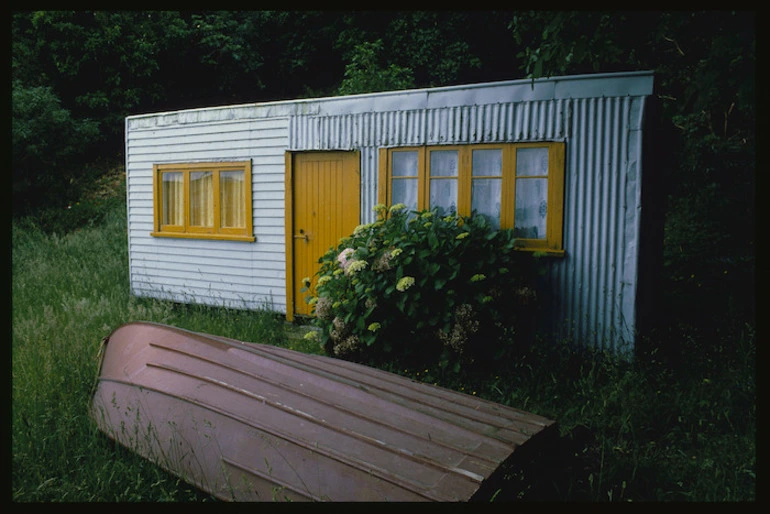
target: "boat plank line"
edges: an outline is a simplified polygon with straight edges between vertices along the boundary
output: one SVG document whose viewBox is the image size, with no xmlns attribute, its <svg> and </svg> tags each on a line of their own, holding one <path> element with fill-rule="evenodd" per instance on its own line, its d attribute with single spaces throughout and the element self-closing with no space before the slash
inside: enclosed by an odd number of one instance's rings
<svg viewBox="0 0 770 514">
<path fill-rule="evenodd" d="M 290 483 L 271 476 L 254 468 L 237 462 L 227 457 L 222 456 L 222 461 L 228 465 L 236 468 L 246 473 L 254 475 L 268 482 L 274 483 L 278 486 L 289 490 L 296 494 L 320 503 L 324 499 L 308 491 L 310 490 L 303 491 Z"/>
<path fill-rule="evenodd" d="M 217 385 L 239 394 L 259 400 L 265 404 L 301 418 L 332 431 L 355 438 L 364 443 L 391 452 L 408 459 L 444 472 L 451 472 L 469 478 L 477 483 L 481 483 L 485 478 L 473 472 L 459 468 L 445 465 L 423 456 L 418 455 L 347 428 L 334 426 L 326 421 L 277 401 L 271 400 L 263 396 L 211 377 L 194 375 L 178 368 L 170 366 L 148 362 L 148 366 L 154 367 L 181 374 Z"/>
<path fill-rule="evenodd" d="M 503 410 L 481 410 L 464 402 L 464 398 L 458 393 L 400 376 L 394 376 L 390 373 L 373 369 L 364 371 L 345 366 L 346 361 L 335 362 L 332 377 L 337 381 L 351 380 L 354 384 L 364 382 L 369 387 L 418 403 L 472 420 L 480 417 L 489 426 L 504 430 L 512 430 L 510 425 L 503 424 L 497 419 L 504 419 L 512 425 L 533 425 L 541 429 L 546 427 L 548 423 L 532 418 L 538 416 L 511 408 Z M 316 374 L 325 378 L 330 377 L 323 355 L 312 360 L 300 353 L 295 356 L 293 352 L 291 357 L 285 357 L 272 350 L 285 350 L 259 344 L 260 348 L 236 346 L 235 349 L 262 356 L 263 352 L 270 354 L 273 359 L 286 364 L 286 360 L 294 367 L 307 371 L 307 367 L 312 368 Z M 418 395 L 440 401 L 435 403 L 392 390 L 388 387 L 405 389 Z M 473 402 L 500 409 L 500 405 L 478 397 L 479 402 Z M 373 380 L 387 383 L 387 386 L 371 382 Z M 341 377 L 341 371 L 353 376 Z M 447 405 L 446 400 L 453 402 Z"/>
<path fill-rule="evenodd" d="M 402 377 L 391 377 L 392 373 L 372 368 L 365 372 L 351 367 L 347 361 L 342 360 L 338 362 L 334 360 L 335 374 L 341 369 L 352 374 L 386 382 L 395 387 L 405 388 L 422 396 L 426 396 L 440 400 L 452 400 L 451 406 L 460 406 L 475 416 L 493 417 L 507 419 L 510 423 L 534 425 L 542 429 L 548 426 L 550 420 L 509 407 L 502 412 L 498 410 L 502 405 L 482 398 L 474 398 L 474 403 L 481 404 L 489 407 L 493 410 L 480 410 L 464 403 L 461 396 L 455 397 L 456 391 L 450 391 Z M 199 338 L 213 339 L 228 347 L 278 362 L 308 372 L 314 370 L 319 376 L 343 383 L 352 379 L 329 373 L 320 363 L 331 359 L 323 356 L 317 356 L 313 359 L 299 352 L 257 343 L 249 343 L 226 337 L 199 333 L 176 327 L 168 327 L 159 324 L 149 323 L 158 327 L 189 334 Z M 418 403 L 422 403 L 436 409 L 456 414 L 472 421 L 476 420 L 463 412 L 445 407 L 445 401 L 439 405 L 430 403 L 393 391 L 381 386 L 369 384 L 369 386 L 393 395 L 413 400 Z M 484 420 L 487 425 L 504 430 L 512 430 L 511 428 L 491 420 Z M 410 381 L 409 385 L 397 382 L 399 378 Z M 521 433 L 529 437 L 540 430 L 536 430 L 532 433 Z M 290 357 L 278 354 L 291 353 Z M 354 380 L 352 385 L 360 387 Z M 431 388 L 431 392 L 424 390 Z M 453 395 L 452 399 L 446 396 Z"/>
<path fill-rule="evenodd" d="M 378 397 L 404 407 L 408 407 L 408 403 L 415 403 L 436 411 L 458 416 L 472 425 L 480 425 L 495 428 L 499 431 L 518 433 L 524 436 L 524 441 L 519 437 L 515 438 L 505 437 L 498 432 L 493 434 L 479 432 L 462 425 L 453 419 L 434 414 L 429 411 L 418 410 L 422 413 L 468 431 L 472 433 L 474 437 L 482 437 L 498 441 L 507 445 L 514 444 L 521 444 L 544 427 L 539 427 L 530 434 L 505 425 L 484 420 L 480 421 L 463 412 L 448 407 L 454 405 L 445 398 L 431 395 L 435 399 L 443 400 L 441 405 L 424 401 L 404 394 L 388 390 L 386 387 L 372 384 L 366 384 L 371 388 L 383 392 L 385 396 L 377 395 Z M 264 358 L 323 377 L 335 382 L 362 389 L 361 384 L 350 379 L 344 378 L 313 366 L 308 366 L 291 359 L 270 355 L 267 351 L 268 355 Z M 185 353 L 179 349 L 159 343 L 152 342 L 151 345 L 180 353 Z M 263 357 L 263 352 L 256 349 L 250 349 L 245 352 Z M 534 424 L 521 420 L 509 420 L 513 425 L 526 424 Z M 485 413 L 465 406 L 465 410 L 477 415 Z M 416 392 L 421 393 L 418 389 L 412 389 Z M 407 400 L 406 404 L 403 400 Z"/>
<path fill-rule="evenodd" d="M 212 335 L 205 335 L 231 348 L 243 351 L 249 354 L 265 358 L 342 383 L 348 383 L 347 380 L 353 380 L 353 385 L 360 388 L 361 384 L 352 379 L 329 372 L 324 366 L 320 366 L 318 362 L 326 358 L 322 356 L 313 356 L 318 359 L 312 361 L 301 353 L 257 343 L 247 343 L 233 339 Z M 345 360 L 335 364 L 335 373 L 341 368 L 347 372 L 373 380 L 388 382 L 389 385 L 407 389 L 420 395 L 443 401 L 439 405 L 416 399 L 404 394 L 391 391 L 386 387 L 372 384 L 367 385 L 392 395 L 403 397 L 448 412 L 472 419 L 463 412 L 443 406 L 445 400 L 449 399 L 446 394 L 458 393 L 454 391 L 445 391 L 441 388 L 435 387 L 402 377 L 389 377 L 390 373 L 374 369 L 369 370 L 365 373 L 348 367 Z M 521 419 L 527 413 L 513 414 L 518 410 L 508 407 L 504 412 L 496 411 L 480 410 L 461 402 L 461 398 L 452 398 L 453 406 L 463 407 L 465 411 L 470 411 L 476 416 L 481 415 L 485 417 L 503 418 L 514 424 L 524 423 L 537 425 L 544 429 L 547 424 L 529 418 Z M 508 427 L 492 420 L 486 420 L 485 423 L 496 428 L 509 429 Z M 498 404 L 479 398 L 481 405 L 500 408 Z M 172 327 L 176 330 L 185 332 L 199 337 L 203 334 Z M 291 357 L 280 355 L 274 350 L 281 350 L 285 352 L 291 352 Z M 406 385 L 398 382 L 398 378 L 409 381 L 415 385 Z M 168 349 L 174 348 L 162 345 Z M 426 389 L 433 389 L 429 393 Z M 429 387 L 420 388 L 424 385 Z"/>
<path fill-rule="evenodd" d="M 485 461 L 490 464 L 499 465 L 500 461 L 454 446 L 439 439 L 430 438 L 426 435 L 420 434 L 355 411 L 342 405 L 317 398 L 303 391 L 250 372 L 194 354 L 179 349 L 163 347 L 163 348 L 209 363 L 246 376 L 284 389 L 290 392 L 312 400 L 320 404 L 334 408 L 350 415 L 413 437 L 479 460 Z M 505 443 L 506 450 L 515 449 L 519 444 L 464 429 L 469 433 L 470 438 L 483 438 Z"/>
<path fill-rule="evenodd" d="M 440 400 L 447 400 L 449 395 L 457 392 L 437 386 L 398 375 L 394 377 L 392 373 L 373 368 L 367 369 L 365 374 L 362 370 L 347 366 L 347 361 L 334 362 L 335 371 L 341 368 L 350 373 L 378 379 Z M 474 397 L 472 402 L 487 406 L 491 409 L 483 411 L 462 401 L 463 397 L 451 398 L 451 400 L 460 405 L 472 410 L 476 413 L 481 413 L 500 418 L 504 418 L 514 423 L 521 423 L 534 425 L 545 429 L 551 422 L 540 416 L 507 406 L 503 411 L 500 404 L 480 397 Z M 315 368 L 325 370 L 327 365 L 333 365 L 326 362 L 324 356 L 314 356 L 319 358 L 312 360 L 303 354 L 296 357 L 307 365 Z M 252 345 L 259 345 L 261 351 L 278 354 L 293 351 L 282 348 L 256 343 L 248 343 Z M 408 384 L 400 383 L 399 379 L 408 380 Z M 423 386 L 431 391 L 420 391 Z M 496 425 L 504 428 L 506 426 Z M 319 365 L 323 362 L 324 366 Z"/>
<path fill-rule="evenodd" d="M 475 419 L 462 412 L 458 412 L 448 408 L 434 404 L 423 402 L 400 393 L 391 392 L 387 388 L 369 384 L 368 388 L 387 393 L 383 395 L 375 395 L 380 399 L 411 410 L 417 410 L 409 408 L 409 402 L 416 403 L 435 410 L 453 415 L 475 425 L 482 425 L 518 435 L 519 434 L 525 438 L 522 442 L 520 437 L 513 438 L 500 435 L 480 432 L 467 427 L 450 418 L 438 416 L 428 411 L 420 410 L 418 412 L 467 432 L 474 438 L 483 438 L 503 444 L 507 449 L 512 444 L 517 445 L 528 439 L 531 435 L 508 426 L 496 425 Z M 311 371 L 309 373 L 326 378 L 332 381 L 368 392 L 370 391 L 356 382 L 349 379 L 342 379 L 325 371 Z M 151 345 L 219 365 L 224 366 L 221 362 L 213 361 L 171 346 L 153 342 Z M 299 367 L 292 365 L 295 361 L 284 359 L 269 359 L 294 368 Z M 449 403 L 449 398 L 439 398 L 445 403 Z M 475 415 L 480 412 L 470 409 Z M 227 368 L 237 371 L 239 368 Z M 398 401 L 400 399 L 408 402 Z"/>
<path fill-rule="evenodd" d="M 116 383 L 132 388 L 136 388 L 176 399 L 211 411 L 244 424 L 250 427 L 264 432 L 274 437 L 308 450 L 313 453 L 329 458 L 358 471 L 364 466 L 369 474 L 418 495 L 434 501 L 441 501 L 442 499 L 436 496 L 429 491 L 418 487 L 411 483 L 373 464 L 359 460 L 354 457 L 342 454 L 330 448 L 321 448 L 299 438 L 290 438 L 273 429 L 238 415 L 223 410 L 215 406 L 203 403 L 189 397 L 174 395 L 151 386 L 138 386 L 131 382 L 114 378 L 99 378 L 100 381 Z"/>
</svg>

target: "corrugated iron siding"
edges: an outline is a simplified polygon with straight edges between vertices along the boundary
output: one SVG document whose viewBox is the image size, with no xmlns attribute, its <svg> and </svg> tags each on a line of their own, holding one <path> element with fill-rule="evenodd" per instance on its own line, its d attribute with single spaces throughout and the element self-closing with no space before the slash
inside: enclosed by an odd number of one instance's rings
<svg viewBox="0 0 770 514">
<path fill-rule="evenodd" d="M 378 199 L 376 194 L 378 171 L 377 148 L 465 143 L 565 140 L 569 114 L 567 99 L 550 101 L 516 102 L 413 110 L 336 115 L 300 115 L 291 117 L 289 125 L 289 144 L 292 151 L 323 150 L 347 150 L 360 149 L 362 153 L 362 224 L 374 221 L 373 207 Z"/>
<path fill-rule="evenodd" d="M 625 345 L 632 342 L 635 325 L 635 306 L 640 212 L 641 130 L 643 97 L 574 99 L 569 141 L 567 148 L 567 170 L 565 178 L 564 243 L 566 257 L 552 264 L 548 281 L 554 294 L 554 302 L 551 309 L 557 332 L 566 337 L 572 337 L 599 348 L 622 352 L 630 349 Z"/>
<path fill-rule="evenodd" d="M 564 230 L 565 258 L 550 260 L 550 272 L 546 280 L 553 297 L 550 320 L 556 333 L 565 337 L 573 337 L 595 347 L 622 350 L 623 341 L 633 341 L 640 189 L 641 123 L 644 97 L 562 99 L 337 115 L 300 115 L 289 118 L 289 143 L 291 151 L 360 149 L 362 158 L 361 222 L 374 222 L 373 207 L 377 200 L 378 148 L 423 145 L 496 142 L 567 141 Z"/>
</svg>

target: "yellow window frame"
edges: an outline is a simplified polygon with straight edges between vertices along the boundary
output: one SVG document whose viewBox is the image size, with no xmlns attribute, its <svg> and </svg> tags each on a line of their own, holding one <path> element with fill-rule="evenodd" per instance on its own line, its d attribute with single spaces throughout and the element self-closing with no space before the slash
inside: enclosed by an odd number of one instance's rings
<svg viewBox="0 0 770 514">
<path fill-rule="evenodd" d="M 430 203 L 430 174 L 429 170 L 430 152 L 438 150 L 458 150 L 458 168 L 457 212 L 461 215 L 470 215 L 472 194 L 472 159 L 473 151 L 479 149 L 500 149 L 502 153 L 501 202 L 500 229 L 511 229 L 515 226 L 516 172 L 516 150 L 524 148 L 548 148 L 548 168 L 547 175 L 543 177 L 548 181 L 547 192 L 546 236 L 542 239 L 517 238 L 517 249 L 521 250 L 542 252 L 554 255 L 563 255 L 563 219 L 565 156 L 565 144 L 561 142 L 535 142 L 531 143 L 494 143 L 459 145 L 444 145 L 386 148 L 381 148 L 379 155 L 379 173 L 378 204 L 392 205 L 392 166 L 394 153 L 408 151 L 417 152 L 418 157 L 417 182 L 417 210 L 428 210 Z"/>
<path fill-rule="evenodd" d="M 155 237 L 185 238 L 254 242 L 256 238 L 253 234 L 252 194 L 252 170 L 250 161 L 232 162 L 175 163 L 163 164 L 154 164 L 153 169 L 154 226 L 151 235 Z M 244 216 L 244 227 L 228 227 L 222 225 L 220 195 L 221 173 L 229 171 L 242 171 L 244 175 L 243 195 L 241 199 Z M 213 222 L 211 226 L 196 226 L 191 223 L 190 206 L 190 175 L 196 172 L 212 172 L 213 192 Z M 170 225 L 162 223 L 163 193 L 163 173 L 180 173 L 183 178 L 183 212 L 181 224 Z"/>
</svg>

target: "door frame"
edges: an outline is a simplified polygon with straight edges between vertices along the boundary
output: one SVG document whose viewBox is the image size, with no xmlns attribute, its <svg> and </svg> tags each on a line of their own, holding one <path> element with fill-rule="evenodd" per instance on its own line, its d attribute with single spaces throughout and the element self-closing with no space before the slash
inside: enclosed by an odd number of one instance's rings
<svg viewBox="0 0 770 514">
<path fill-rule="evenodd" d="M 295 155 L 313 153 L 346 153 L 355 154 L 356 167 L 355 171 L 359 177 L 359 224 L 360 222 L 360 197 L 361 189 L 360 150 L 326 150 L 292 151 L 286 150 L 285 155 L 285 248 L 286 256 L 285 260 L 286 268 L 286 321 L 294 322 L 295 312 L 295 280 L 302 280 L 294 275 L 294 252 L 295 248 L 294 229 L 294 173 Z"/>
</svg>

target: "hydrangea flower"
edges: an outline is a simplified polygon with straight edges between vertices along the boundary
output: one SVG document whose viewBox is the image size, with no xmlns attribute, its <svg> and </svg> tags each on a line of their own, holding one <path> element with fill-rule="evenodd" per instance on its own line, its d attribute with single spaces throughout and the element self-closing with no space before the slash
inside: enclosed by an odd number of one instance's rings
<svg viewBox="0 0 770 514">
<path fill-rule="evenodd" d="M 347 267 L 348 261 L 354 252 L 354 250 L 350 248 L 346 248 L 338 255 L 337 259 L 344 270 Z"/>
<path fill-rule="evenodd" d="M 462 232 L 456 236 L 456 239 L 459 240 L 463 239 L 469 236 L 469 232 Z"/>
<path fill-rule="evenodd" d="M 401 248 L 397 248 L 393 250 L 392 250 L 390 254 L 391 258 L 394 258 L 401 254 L 403 250 Z"/>
<path fill-rule="evenodd" d="M 332 302 L 330 298 L 323 296 L 319 297 L 315 305 L 315 314 L 317 318 L 323 319 L 327 319 L 331 317 L 332 311 Z"/>
<path fill-rule="evenodd" d="M 393 213 L 407 208 L 407 206 L 401 202 L 390 207 L 389 212 Z"/>
<path fill-rule="evenodd" d="M 358 234 L 363 231 L 371 227 L 373 225 L 371 224 L 361 224 L 363 225 L 359 225 L 354 229 L 353 233 L 357 235 Z"/>
<path fill-rule="evenodd" d="M 365 260 L 353 260 L 348 263 L 345 269 L 345 273 L 348 275 L 354 274 L 366 268 L 368 264 Z"/>
<path fill-rule="evenodd" d="M 402 292 L 410 288 L 415 283 L 415 279 L 409 276 L 405 276 L 398 281 L 396 288 L 398 291 Z"/>
</svg>

